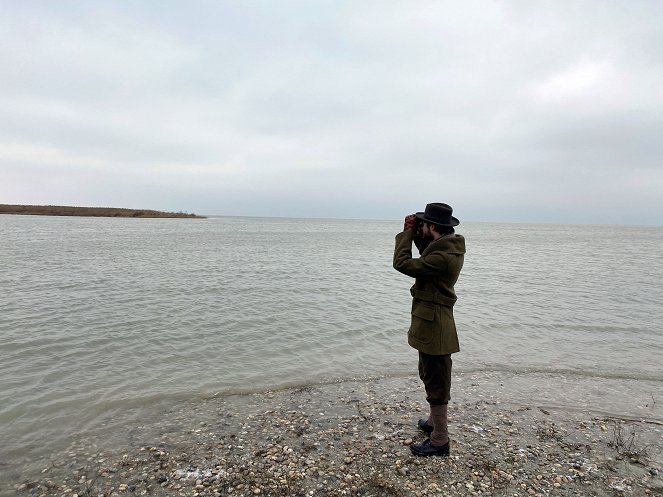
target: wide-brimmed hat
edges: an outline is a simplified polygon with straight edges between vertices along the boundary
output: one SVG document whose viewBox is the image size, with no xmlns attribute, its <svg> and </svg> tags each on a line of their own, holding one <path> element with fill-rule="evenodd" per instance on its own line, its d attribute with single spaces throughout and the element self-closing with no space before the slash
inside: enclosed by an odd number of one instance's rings
<svg viewBox="0 0 663 497">
<path fill-rule="evenodd" d="M 443 203 L 430 203 L 426 205 L 425 211 L 416 213 L 416 217 L 426 222 L 441 226 L 449 226 L 451 227 L 459 225 L 460 221 L 452 215 L 453 210 L 451 206 Z"/>
</svg>

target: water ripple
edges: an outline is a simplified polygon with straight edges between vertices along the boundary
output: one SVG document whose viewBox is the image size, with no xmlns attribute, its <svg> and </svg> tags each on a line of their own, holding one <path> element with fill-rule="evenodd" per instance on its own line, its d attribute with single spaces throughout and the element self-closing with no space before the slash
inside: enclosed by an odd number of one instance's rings
<svg viewBox="0 0 663 497">
<path fill-rule="evenodd" d="M 411 281 L 391 268 L 394 232 L 400 228 L 398 222 L 220 218 L 184 223 L 179 220 L 137 220 L 0 216 L 4 242 L 0 247 L 0 435 L 0 452 L 29 456 L 30 450 L 60 445 L 77 430 L 112 423 L 116 412 L 174 399 L 416 371 L 416 352 L 406 345 Z M 454 359 L 455 368 L 467 371 L 480 368 L 509 371 L 538 371 L 663 380 L 659 357 L 663 356 L 663 301 L 659 282 L 663 273 L 663 230 L 656 228 L 625 228 L 625 238 L 614 237 L 610 227 L 527 226 L 463 224 L 469 251 L 457 290 L 460 299 L 455 309 L 462 350 Z"/>
</svg>

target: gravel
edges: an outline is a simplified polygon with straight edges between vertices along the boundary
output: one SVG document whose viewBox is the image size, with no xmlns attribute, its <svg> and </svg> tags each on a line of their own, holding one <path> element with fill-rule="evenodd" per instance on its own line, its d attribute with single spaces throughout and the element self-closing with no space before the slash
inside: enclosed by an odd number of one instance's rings
<svg viewBox="0 0 663 497">
<path fill-rule="evenodd" d="M 545 496 L 612 496 L 663 495 L 663 482 L 660 475 L 663 449 L 662 423 L 655 419 L 619 419 L 588 410 L 576 411 L 496 399 L 488 388 L 470 374 L 457 376 L 453 394 L 459 396 L 449 405 L 451 454 L 448 458 L 418 458 L 410 454 L 409 445 L 425 438 L 416 428 L 417 419 L 427 414 L 418 378 L 391 378 L 328 384 L 256 394 L 221 396 L 181 405 L 160 414 L 158 422 L 128 428 L 120 443 L 107 443 L 97 434 L 80 435 L 62 453 L 52 454 L 40 470 L 17 470 L 0 490 L 5 495 L 79 497 L 128 497 L 149 495 L 190 496 L 424 496 L 428 495 Z"/>
</svg>

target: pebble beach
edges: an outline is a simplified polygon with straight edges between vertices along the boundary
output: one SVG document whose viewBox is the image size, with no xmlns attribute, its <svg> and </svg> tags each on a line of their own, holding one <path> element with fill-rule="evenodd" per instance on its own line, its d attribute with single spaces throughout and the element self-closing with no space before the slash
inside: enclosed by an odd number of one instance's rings
<svg viewBox="0 0 663 497">
<path fill-rule="evenodd" d="M 260 393 L 215 397 L 166 409 L 146 425 L 126 426 L 126 432 L 108 442 L 103 433 L 80 434 L 63 453 L 48 456 L 49 460 L 20 469 L 9 467 L 10 479 L 3 478 L 2 495 L 82 497 L 122 497 L 153 495 L 212 496 L 414 496 L 439 495 L 568 496 L 663 495 L 663 423 L 660 419 L 634 416 L 622 417 L 591 409 L 568 410 L 510 399 L 506 394 L 510 377 L 456 374 L 450 410 L 451 457 L 420 458 L 412 455 L 408 446 L 426 438 L 416 427 L 417 418 L 426 416 L 427 407 L 418 377 L 388 378 L 327 384 Z"/>
</svg>

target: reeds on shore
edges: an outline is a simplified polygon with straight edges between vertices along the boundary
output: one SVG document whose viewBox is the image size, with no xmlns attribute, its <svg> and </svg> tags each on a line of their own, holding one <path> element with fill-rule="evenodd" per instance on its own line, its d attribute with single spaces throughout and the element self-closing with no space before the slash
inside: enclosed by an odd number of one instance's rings
<svg viewBox="0 0 663 497">
<path fill-rule="evenodd" d="M 0 204 L 0 214 L 34 215 L 57 216 L 107 217 L 155 218 L 194 218 L 198 219 L 206 217 L 191 213 L 181 212 L 167 212 L 148 209 L 136 209 L 101 207 L 56 206 L 50 205 L 22 205 Z"/>
</svg>

